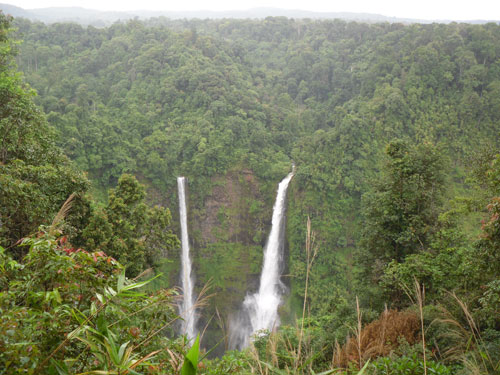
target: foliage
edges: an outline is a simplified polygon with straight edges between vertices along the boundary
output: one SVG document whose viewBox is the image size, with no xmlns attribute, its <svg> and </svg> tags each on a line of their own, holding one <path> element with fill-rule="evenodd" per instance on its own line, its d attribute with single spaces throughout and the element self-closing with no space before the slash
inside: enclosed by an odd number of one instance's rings
<svg viewBox="0 0 500 375">
<path fill-rule="evenodd" d="M 379 282 L 389 262 L 402 262 L 408 257 L 416 253 L 421 253 L 427 250 L 438 227 L 438 215 L 441 208 L 444 188 L 443 159 L 437 148 L 428 142 L 412 146 L 407 142 L 396 139 L 389 143 L 386 149 L 387 158 L 383 168 L 374 185 L 373 190 L 363 196 L 364 227 L 360 244 L 361 248 L 356 259 L 362 265 L 361 270 L 364 276 L 359 276 L 362 285 Z M 393 292 L 391 299 L 394 304 L 398 302 L 397 296 Z"/>
<path fill-rule="evenodd" d="M 422 360 L 415 355 L 408 357 L 405 356 L 396 358 L 384 357 L 378 359 L 372 362 L 369 368 L 368 374 L 391 375 L 398 375 L 402 374 L 415 375 L 433 374 L 440 375 L 450 375 L 455 373 L 453 368 L 450 368 L 440 363 L 432 361 L 428 361 L 427 364 L 426 371 L 424 371 L 424 365 Z"/>
<path fill-rule="evenodd" d="M 237 374 L 248 372 L 250 368 L 247 354 L 243 352 L 237 351 L 228 351 L 220 358 L 216 358 L 211 360 L 207 360 L 200 365 L 200 363 L 198 366 L 200 374 L 214 375 Z"/>
<path fill-rule="evenodd" d="M 54 131 L 48 124 L 43 114 L 33 103 L 34 91 L 22 82 L 22 76 L 17 73 L 13 58 L 15 43 L 9 37 L 11 20 L 0 12 L 0 169 L 0 244 L 4 246 L 12 247 L 23 237 L 36 231 L 40 224 L 49 224 L 46 220 L 54 215 L 71 193 L 81 193 L 87 190 L 89 183 L 82 173 L 74 169 L 71 164 L 56 145 Z"/>
<path fill-rule="evenodd" d="M 443 161 L 435 147 L 427 143 L 412 147 L 404 141 L 394 140 L 385 148 L 388 159 L 381 176 L 377 180 L 373 192 L 365 196 L 365 229 L 362 243 L 367 250 L 368 261 L 375 259 L 385 263 L 392 259 L 400 261 L 409 255 L 427 247 L 437 221 L 438 212 L 444 181 L 442 171 Z"/>
<path fill-rule="evenodd" d="M 121 262 L 127 269 L 127 275 L 135 276 L 148 267 L 157 264 L 160 258 L 167 257 L 168 253 L 179 246 L 179 242 L 176 236 L 169 229 L 171 218 L 170 211 L 166 208 L 159 207 L 149 208 L 144 201 L 145 197 L 144 187 L 131 175 L 125 174 L 120 177 L 116 188 L 110 190 L 107 205 L 102 209 L 97 209 L 82 233 L 82 237 L 86 247 L 90 249 L 104 249 Z"/>
<path fill-rule="evenodd" d="M 196 375 L 198 367 L 199 349 L 199 343 L 200 339 L 198 334 L 192 346 L 186 355 L 184 361 L 183 365 L 181 369 L 181 375 Z"/>
<path fill-rule="evenodd" d="M 17 262 L 2 251 L 0 265 L 3 272 L 0 299 L 1 322 L 0 327 L 2 335 L 0 361 L 4 373 L 40 373 L 50 368 L 57 369 L 61 373 L 69 373 L 100 370 L 109 372 L 131 370 L 139 366 L 152 365 L 153 354 L 159 360 L 163 357 L 158 353 L 170 345 L 166 337 L 158 334 L 165 331 L 176 318 L 172 301 L 173 291 L 162 290 L 150 295 L 135 290 L 148 282 L 139 282 L 126 279 L 121 265 L 102 252 L 89 253 L 81 249 L 72 248 L 63 237 L 57 240 L 42 232 L 38 237 L 26 239 L 22 245 L 30 247 L 28 253 L 21 262 Z"/>
</svg>

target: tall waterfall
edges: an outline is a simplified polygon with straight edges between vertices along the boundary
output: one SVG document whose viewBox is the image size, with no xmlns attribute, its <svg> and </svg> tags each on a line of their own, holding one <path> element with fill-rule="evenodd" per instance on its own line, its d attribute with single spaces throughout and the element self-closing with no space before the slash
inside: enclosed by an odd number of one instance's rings
<svg viewBox="0 0 500 375">
<path fill-rule="evenodd" d="M 260 286 L 258 292 L 246 296 L 240 316 L 231 325 L 230 347 L 235 348 L 242 348 L 247 346 L 251 335 L 259 331 L 265 329 L 271 331 L 279 326 L 280 322 L 279 320 L 278 309 L 285 288 L 280 278 L 283 267 L 283 258 L 285 227 L 286 195 L 288 186 L 294 174 L 294 169 L 279 184 L 275 203 L 273 208 L 272 225 L 271 230 L 264 251 L 264 257 L 263 266 L 260 279 Z"/>
<path fill-rule="evenodd" d="M 179 207 L 181 230 L 181 237 L 182 255 L 181 259 L 182 267 L 181 283 L 183 291 L 183 300 L 180 306 L 180 315 L 183 319 L 182 326 L 182 333 L 186 335 L 189 340 L 194 340 L 195 336 L 195 312 L 193 290 L 194 281 L 191 276 L 192 265 L 191 267 L 190 251 L 187 220 L 186 197 L 185 191 L 186 177 L 178 177 L 177 179 L 179 200 Z"/>
</svg>

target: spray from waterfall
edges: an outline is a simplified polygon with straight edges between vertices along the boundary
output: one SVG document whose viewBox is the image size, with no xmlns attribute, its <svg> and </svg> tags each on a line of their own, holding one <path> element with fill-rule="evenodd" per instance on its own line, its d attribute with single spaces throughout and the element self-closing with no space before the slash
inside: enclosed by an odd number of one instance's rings
<svg viewBox="0 0 500 375">
<path fill-rule="evenodd" d="M 236 320 L 232 322 L 231 328 L 230 347 L 240 349 L 246 347 L 252 334 L 258 333 L 258 331 L 265 330 L 272 331 L 280 325 L 278 310 L 285 288 L 280 278 L 284 263 L 283 254 L 284 247 L 285 229 L 286 195 L 289 184 L 295 172 L 295 167 L 292 172 L 285 177 L 280 183 L 278 187 L 276 199 L 273 209 L 272 224 L 271 230 L 264 251 L 264 257 L 263 266 L 260 279 L 260 285 L 259 289 L 256 293 L 246 296 L 240 316 Z"/>
<path fill-rule="evenodd" d="M 195 329 L 196 321 L 193 291 L 194 282 L 191 273 L 192 268 L 190 256 L 190 251 L 188 231 L 187 220 L 186 197 L 185 191 L 186 179 L 185 177 L 178 177 L 177 179 L 179 200 L 179 207 L 181 230 L 181 248 L 182 246 L 181 257 L 182 272 L 181 275 L 181 284 L 183 291 L 183 301 L 179 307 L 180 311 L 180 315 L 183 319 L 182 324 L 182 333 L 186 335 L 191 342 L 195 339 Z"/>
</svg>

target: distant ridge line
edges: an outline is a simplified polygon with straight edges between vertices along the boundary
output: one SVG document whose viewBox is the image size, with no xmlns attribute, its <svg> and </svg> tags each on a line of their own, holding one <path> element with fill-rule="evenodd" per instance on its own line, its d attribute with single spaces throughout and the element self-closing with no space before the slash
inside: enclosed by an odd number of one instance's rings
<svg viewBox="0 0 500 375">
<path fill-rule="evenodd" d="M 124 21 L 136 18 L 145 19 L 163 16 L 172 19 L 222 19 L 226 18 L 243 19 L 263 19 L 267 17 L 284 17 L 298 19 L 315 19 L 319 20 L 336 19 L 373 23 L 379 22 L 400 23 L 420 23 L 424 24 L 435 23 L 449 23 L 453 22 L 479 24 L 491 22 L 500 23 L 499 20 L 470 20 L 466 21 L 458 20 L 429 20 L 393 17 L 370 13 L 342 12 L 319 12 L 296 9 L 286 9 L 267 7 L 252 8 L 247 10 L 219 11 L 200 10 L 196 11 L 151 11 L 147 10 L 125 11 L 104 11 L 89 9 L 81 7 L 55 7 L 31 9 L 25 9 L 9 4 L 0 4 L 0 9 L 5 13 L 17 17 L 25 18 L 46 23 L 67 22 L 74 22 L 84 25 L 107 26 L 118 21 Z"/>
</svg>

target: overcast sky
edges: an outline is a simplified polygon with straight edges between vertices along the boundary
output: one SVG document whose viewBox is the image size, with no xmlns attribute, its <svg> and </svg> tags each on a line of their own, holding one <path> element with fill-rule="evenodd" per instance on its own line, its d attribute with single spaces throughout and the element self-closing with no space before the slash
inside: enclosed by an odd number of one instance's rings
<svg viewBox="0 0 500 375">
<path fill-rule="evenodd" d="M 90 9 L 127 11 L 132 10 L 171 10 L 175 11 L 186 10 L 242 10 L 257 7 L 271 7 L 317 11 L 346 12 L 365 12 L 405 18 L 471 20 L 475 19 L 492 20 L 500 20 L 500 0 L 476 0 L 472 1 L 462 0 L 330 0 L 185 0 L 181 1 L 129 0 L 0 0 L 0 3 L 6 3 L 22 7 L 27 9 L 57 6 L 59 7 L 78 6 Z"/>
</svg>

